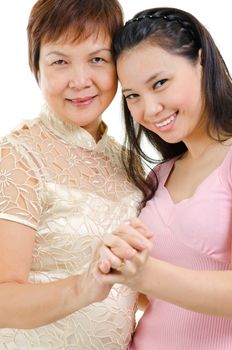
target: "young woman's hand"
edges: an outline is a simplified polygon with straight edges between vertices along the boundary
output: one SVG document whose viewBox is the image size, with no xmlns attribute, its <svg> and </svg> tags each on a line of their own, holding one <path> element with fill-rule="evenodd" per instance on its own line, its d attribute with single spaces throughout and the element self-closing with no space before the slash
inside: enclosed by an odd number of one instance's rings
<svg viewBox="0 0 232 350">
<path fill-rule="evenodd" d="M 153 234 L 143 225 L 139 219 L 133 219 L 128 223 L 121 225 L 115 233 L 111 235 L 106 235 L 104 238 L 104 245 L 100 248 L 99 255 L 99 262 L 98 267 L 102 274 L 100 277 L 101 281 L 108 282 L 109 284 L 118 283 L 122 283 L 127 285 L 136 290 L 138 289 L 139 279 L 145 267 L 151 251 L 152 245 L 151 239 Z"/>
</svg>

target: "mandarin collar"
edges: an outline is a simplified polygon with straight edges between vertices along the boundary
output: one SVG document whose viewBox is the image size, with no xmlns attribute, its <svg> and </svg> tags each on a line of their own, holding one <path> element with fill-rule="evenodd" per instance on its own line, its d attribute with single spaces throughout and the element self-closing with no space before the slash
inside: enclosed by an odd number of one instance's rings
<svg viewBox="0 0 232 350">
<path fill-rule="evenodd" d="M 100 152 L 104 150 L 106 146 L 107 137 L 107 133 L 108 129 L 106 125 L 103 121 L 100 124 L 99 128 L 102 136 L 100 140 L 96 142 L 92 135 L 83 128 L 77 125 L 65 122 L 51 111 L 48 106 L 44 105 L 42 109 L 40 114 L 40 118 L 43 123 L 47 128 L 51 132 L 67 143 L 73 145 L 92 151 Z"/>
</svg>

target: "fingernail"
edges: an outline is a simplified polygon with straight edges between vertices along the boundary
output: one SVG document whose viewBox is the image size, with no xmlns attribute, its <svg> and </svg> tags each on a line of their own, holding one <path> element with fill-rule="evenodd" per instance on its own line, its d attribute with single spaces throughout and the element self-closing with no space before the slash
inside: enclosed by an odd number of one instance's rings
<svg viewBox="0 0 232 350">
<path fill-rule="evenodd" d="M 130 221 L 128 220 L 127 219 L 124 223 L 127 225 L 130 225 Z"/>
<path fill-rule="evenodd" d="M 129 257 L 127 258 L 132 257 L 135 255 L 136 251 L 135 249 L 128 249 L 126 252 L 128 256 Z"/>
<path fill-rule="evenodd" d="M 144 241 L 140 240 L 139 243 L 139 245 L 142 249 L 147 248 L 147 245 Z"/>
</svg>

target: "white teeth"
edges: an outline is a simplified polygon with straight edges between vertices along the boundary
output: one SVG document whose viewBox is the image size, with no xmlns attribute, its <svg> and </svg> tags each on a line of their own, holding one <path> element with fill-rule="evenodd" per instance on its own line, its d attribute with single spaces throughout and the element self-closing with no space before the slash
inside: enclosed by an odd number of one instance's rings
<svg viewBox="0 0 232 350">
<path fill-rule="evenodd" d="M 175 118 L 175 116 L 171 116 L 171 117 L 167 119 L 160 123 L 157 123 L 156 126 L 159 127 L 165 126 L 172 122 Z"/>
</svg>

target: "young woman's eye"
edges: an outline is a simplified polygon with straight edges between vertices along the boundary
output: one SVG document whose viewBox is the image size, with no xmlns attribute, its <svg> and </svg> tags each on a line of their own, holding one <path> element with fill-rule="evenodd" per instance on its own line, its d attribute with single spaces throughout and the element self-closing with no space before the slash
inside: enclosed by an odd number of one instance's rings
<svg viewBox="0 0 232 350">
<path fill-rule="evenodd" d="M 155 88 L 159 88 L 164 85 L 167 81 L 167 79 L 164 79 L 160 80 L 153 85 L 154 90 Z"/>
<path fill-rule="evenodd" d="M 136 98 L 137 96 L 138 98 L 138 94 L 131 94 L 124 96 L 126 100 L 132 100 Z"/>
<path fill-rule="evenodd" d="M 58 60 L 53 62 L 53 65 L 65 65 L 67 62 L 61 59 Z"/>
<path fill-rule="evenodd" d="M 95 57 L 91 59 L 92 62 L 97 64 L 98 63 L 106 62 L 104 61 L 106 60 L 101 57 Z"/>
</svg>

